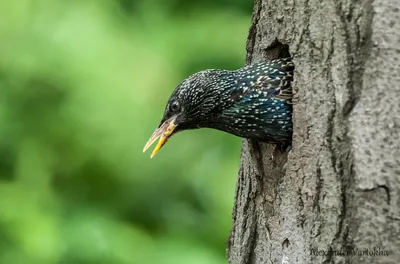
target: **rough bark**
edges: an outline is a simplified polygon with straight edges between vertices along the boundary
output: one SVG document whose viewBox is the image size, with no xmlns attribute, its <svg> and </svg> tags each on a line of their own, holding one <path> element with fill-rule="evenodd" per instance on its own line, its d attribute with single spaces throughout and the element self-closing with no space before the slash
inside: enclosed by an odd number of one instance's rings
<svg viewBox="0 0 400 264">
<path fill-rule="evenodd" d="M 231 264 L 260 263 L 400 263 L 400 52 L 400 8 L 398 0 L 330 0 L 326 1 L 306 0 L 256 0 L 247 46 L 247 64 L 258 60 L 275 58 L 290 52 L 296 67 L 293 86 L 297 96 L 297 103 L 294 107 L 294 132 L 292 149 L 278 157 L 275 166 L 270 160 L 272 147 L 266 144 L 244 140 L 233 215 L 233 224 L 228 242 L 228 259 Z"/>
</svg>

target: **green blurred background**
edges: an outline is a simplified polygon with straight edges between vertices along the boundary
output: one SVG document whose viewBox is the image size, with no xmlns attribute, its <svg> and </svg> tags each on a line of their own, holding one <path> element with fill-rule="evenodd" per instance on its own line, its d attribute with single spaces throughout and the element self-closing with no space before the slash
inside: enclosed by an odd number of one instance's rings
<svg viewBox="0 0 400 264">
<path fill-rule="evenodd" d="M 212 264 L 226 263 L 225 248 L 231 222 L 231 214 L 240 154 L 241 139 L 221 132 L 206 129 L 180 133 L 172 138 L 154 159 L 149 159 L 150 151 L 143 155 L 142 148 L 159 122 L 167 99 L 175 87 L 188 75 L 206 68 L 237 69 L 245 63 L 245 46 L 253 1 L 234 0 L 13 0 L 0 0 L 0 264 L 72 264 L 89 263 Z"/>
</svg>

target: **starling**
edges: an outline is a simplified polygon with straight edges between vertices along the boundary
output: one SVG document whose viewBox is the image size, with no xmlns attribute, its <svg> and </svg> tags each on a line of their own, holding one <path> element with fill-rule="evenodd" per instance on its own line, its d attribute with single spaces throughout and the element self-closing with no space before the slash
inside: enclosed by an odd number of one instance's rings
<svg viewBox="0 0 400 264">
<path fill-rule="evenodd" d="M 291 100 L 293 96 L 291 85 L 293 78 L 294 65 L 289 57 L 274 60 L 255 63 L 234 71 L 213 69 L 201 71 L 190 76 L 186 79 L 174 90 L 167 103 L 163 117 L 158 127 L 148 141 L 143 150 L 144 152 L 159 138 L 159 142 L 150 157 L 153 157 L 174 133 L 184 130 L 202 128 L 214 128 L 241 137 L 270 143 L 278 145 L 287 145 L 291 143 L 292 133 L 292 107 Z"/>
</svg>

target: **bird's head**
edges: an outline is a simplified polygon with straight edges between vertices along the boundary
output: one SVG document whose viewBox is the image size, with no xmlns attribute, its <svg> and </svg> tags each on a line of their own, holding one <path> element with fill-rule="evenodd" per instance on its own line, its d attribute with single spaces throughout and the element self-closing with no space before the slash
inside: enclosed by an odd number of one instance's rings
<svg viewBox="0 0 400 264">
<path fill-rule="evenodd" d="M 186 79 L 179 85 L 176 88 L 170 97 L 166 105 L 163 117 L 159 125 L 146 144 L 143 151 L 145 151 L 159 138 L 160 138 L 158 143 L 151 155 L 151 158 L 156 154 L 172 135 L 182 130 L 193 129 L 203 127 L 207 127 L 207 125 L 214 117 L 218 112 L 219 102 L 221 91 L 220 82 L 222 75 L 226 75 L 229 71 L 217 70 L 205 70 L 192 75 Z"/>
</svg>

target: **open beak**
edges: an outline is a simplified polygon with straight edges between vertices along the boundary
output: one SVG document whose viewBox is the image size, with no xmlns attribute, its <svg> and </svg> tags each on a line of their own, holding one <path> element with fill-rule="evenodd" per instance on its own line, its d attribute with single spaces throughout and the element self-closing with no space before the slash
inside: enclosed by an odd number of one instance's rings
<svg viewBox="0 0 400 264">
<path fill-rule="evenodd" d="M 143 153 L 144 152 L 159 138 L 160 138 L 157 145 L 153 151 L 150 157 L 152 159 L 167 141 L 168 139 L 173 133 L 177 125 L 175 122 L 176 116 L 174 116 L 167 120 L 162 123 L 154 132 L 148 141 L 143 149 Z"/>
</svg>

